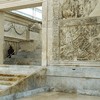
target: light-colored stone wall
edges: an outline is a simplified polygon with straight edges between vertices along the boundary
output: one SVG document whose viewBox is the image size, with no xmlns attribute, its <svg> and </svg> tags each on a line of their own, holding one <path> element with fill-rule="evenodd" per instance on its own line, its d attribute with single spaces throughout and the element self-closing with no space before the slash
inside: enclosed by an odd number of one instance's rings
<svg viewBox="0 0 100 100">
<path fill-rule="evenodd" d="M 100 74 L 99 76 L 100 71 L 98 66 L 85 66 L 87 65 L 77 67 L 75 66 L 69 66 L 69 64 L 66 68 L 66 66 L 52 66 L 48 67 L 47 74 L 47 85 L 51 87 L 52 87 L 52 91 L 66 92 L 69 93 L 83 94 L 100 96 L 100 87 L 99 89 L 100 85 Z"/>
<path fill-rule="evenodd" d="M 48 62 L 47 81 L 47 85 L 51 87 L 55 91 L 60 91 L 72 93 L 72 92 L 76 93 L 94 95 L 100 95 L 99 90 L 100 92 L 100 88 L 99 81 L 100 83 L 99 70 L 99 63 L 100 65 L 99 56 L 99 47 L 100 43 L 99 42 L 100 38 L 99 35 L 100 37 L 99 31 L 100 33 L 99 26 L 100 22 L 99 21 L 100 17 L 99 6 L 100 8 L 99 1 L 99 0 L 95 1 L 91 0 L 64 0 L 53 0 L 52 3 L 49 3 L 48 12 L 50 16 L 48 16 L 48 20 L 50 17 L 51 21 L 48 21 L 48 31 Z M 78 7 L 82 8 L 81 11 Z M 50 12 L 49 10 L 50 8 L 52 10 Z M 51 27 L 51 30 L 49 30 L 49 27 Z"/>
<path fill-rule="evenodd" d="M 2 89 L 0 93 L 0 97 L 3 96 L 11 95 L 14 94 L 28 91 L 33 90 L 39 88 L 45 87 L 47 85 L 45 84 L 46 78 L 45 74 L 46 72 L 46 68 L 38 66 L 25 66 L 25 65 L 23 66 L 19 65 L 21 66 L 16 66 L 16 65 L 14 66 L 9 66 L 3 67 L 5 66 L 1 67 L 3 66 L 0 67 L 0 72 L 2 75 L 3 79 L 5 79 L 5 77 L 10 76 L 12 76 L 13 80 L 13 84 L 12 81 L 11 84 L 5 84 L 7 87 L 8 85 L 8 87 L 4 89 L 2 87 Z M 9 80 L 10 83 L 11 80 Z M 1 97 L 0 99 L 2 100 Z M 12 99 L 7 99 L 10 100 Z M 1 85 L 3 85 L 2 83 Z"/>
<path fill-rule="evenodd" d="M 73 92 L 78 93 L 93 95 L 100 95 L 99 91 L 100 91 L 100 79 L 99 72 L 100 74 L 99 68 L 100 62 L 98 61 L 99 59 L 99 49 L 98 49 L 100 44 L 99 41 L 100 36 L 99 31 L 100 18 L 99 15 L 100 15 L 99 10 L 98 10 L 100 6 L 99 4 L 99 0 L 49 0 L 43 0 L 42 4 L 43 10 L 43 14 L 42 35 L 42 66 L 48 66 L 47 77 L 47 85 L 54 88 L 55 91 Z M 9 8 L 9 9 L 12 8 L 11 4 Z M 70 51 L 74 51 L 72 52 L 70 54 Z M 80 60 L 81 56 L 83 58 Z M 3 8 L 6 9 L 7 7 Z"/>
</svg>

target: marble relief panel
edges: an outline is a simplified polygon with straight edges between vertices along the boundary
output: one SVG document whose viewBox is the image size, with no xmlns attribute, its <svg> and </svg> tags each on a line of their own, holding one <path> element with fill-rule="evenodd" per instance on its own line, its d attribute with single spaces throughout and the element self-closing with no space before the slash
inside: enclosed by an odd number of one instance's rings
<svg viewBox="0 0 100 100">
<path fill-rule="evenodd" d="M 73 26 L 61 27 L 60 30 L 60 59 L 63 60 L 69 60 L 67 61 L 72 60 L 72 61 L 75 60 L 83 61 L 86 60 L 90 61 L 93 60 L 91 61 L 96 60 L 100 60 L 100 35 L 99 31 L 97 31 L 100 27 L 100 25 L 95 25 L 95 24 L 93 25 L 81 25 L 83 26 L 79 25 Z"/>
<path fill-rule="evenodd" d="M 98 0 L 60 0 L 60 4 L 62 11 L 62 18 L 66 18 L 64 19 L 69 18 L 75 18 L 84 17 L 88 17 L 96 7 L 98 2 Z"/>
<path fill-rule="evenodd" d="M 95 9 L 96 8 L 99 1 L 100 0 L 53 0 L 53 48 L 52 48 L 54 64 L 57 60 L 58 62 L 56 63 L 60 63 L 60 61 L 96 61 L 100 60 L 100 49 L 99 51 L 100 45 L 100 25 L 98 24 L 97 23 L 97 17 L 89 17 L 89 16 Z"/>
</svg>

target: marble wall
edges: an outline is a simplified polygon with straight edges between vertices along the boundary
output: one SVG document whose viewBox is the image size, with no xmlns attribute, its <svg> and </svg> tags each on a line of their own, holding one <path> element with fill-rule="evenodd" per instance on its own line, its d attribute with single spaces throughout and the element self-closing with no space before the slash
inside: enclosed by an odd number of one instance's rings
<svg viewBox="0 0 100 100">
<path fill-rule="evenodd" d="M 55 0 L 53 0 L 53 35 L 53 47 L 52 51 L 53 53 L 52 61 L 53 65 L 55 63 L 57 64 L 61 62 L 68 61 L 99 61 L 100 59 L 100 53 L 99 49 L 100 41 L 100 36 L 99 31 L 100 33 L 100 27 L 99 16 L 97 17 L 95 17 L 95 15 L 91 17 L 88 16 L 94 11 L 97 6 L 97 5 L 99 2 L 98 0 L 92 1 L 94 0 L 59 0 L 59 2 Z"/>
<path fill-rule="evenodd" d="M 100 45 L 100 13 L 98 8 L 100 8 L 100 0 L 53 0 L 53 2 L 51 8 L 53 8 L 52 17 L 53 15 L 52 22 L 52 33 L 48 32 L 50 38 L 48 38 L 49 43 L 48 50 L 48 61 L 47 80 L 47 85 L 51 87 L 55 91 L 74 93 L 85 94 L 92 95 L 96 95 L 100 96 L 99 92 L 100 90 L 100 84 L 99 86 L 100 80 L 99 74 L 100 58 L 100 49 L 99 51 Z M 98 11 L 98 16 L 95 15 Z M 52 40 L 51 38 L 52 35 Z"/>
<path fill-rule="evenodd" d="M 14 70 L 13 73 L 15 72 L 16 73 L 18 74 L 17 75 L 22 76 L 20 75 L 24 76 L 25 76 L 25 77 L 19 80 L 16 81 L 18 82 L 14 82 L 16 83 L 10 86 L 6 89 L 4 90 L 0 93 L 0 97 L 3 96 L 11 95 L 14 94 L 23 92 L 30 91 L 36 89 L 41 88 L 46 86 L 46 74 L 45 76 L 47 69 L 43 67 L 39 68 L 41 67 L 38 67 L 32 66 L 32 69 L 30 65 L 29 67 L 29 69 L 28 71 L 28 67 L 27 65 L 26 74 L 25 72 L 25 68 L 26 67 L 22 66 L 22 69 L 20 69 L 21 67 L 20 65 L 20 68 L 18 70 L 22 70 L 21 71 L 21 73 L 18 71 L 17 73 L 17 70 L 16 68 L 19 66 L 17 66 Z M 13 70 L 9 71 L 10 75 L 15 76 L 17 76 L 15 75 L 17 74 L 11 74 L 11 71 Z M 29 72 L 30 69 L 32 71 Z M 13 68 L 15 67 L 14 65 Z M 10 100 L 12 99 L 7 99 Z M 23 69 L 24 71 L 22 71 Z M 22 73 L 23 72 L 23 75 Z"/>
<path fill-rule="evenodd" d="M 52 66 L 48 67 L 47 74 L 47 82 L 48 86 L 52 87 L 53 92 L 54 91 L 61 92 L 73 93 L 87 95 L 91 95 L 100 96 L 100 91 L 99 93 L 100 89 L 100 73 L 99 75 L 100 71 L 99 69 L 100 62 L 97 67 L 97 64 L 95 64 L 94 67 L 92 66 L 94 63 L 88 66 L 89 65 L 86 65 L 77 67 L 75 66 Z M 91 66 L 93 67 L 88 67 Z"/>
</svg>

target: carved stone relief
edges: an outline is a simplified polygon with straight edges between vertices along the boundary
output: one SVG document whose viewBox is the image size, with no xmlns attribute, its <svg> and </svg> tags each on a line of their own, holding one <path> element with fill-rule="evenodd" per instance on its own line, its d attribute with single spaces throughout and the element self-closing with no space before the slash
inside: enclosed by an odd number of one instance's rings
<svg viewBox="0 0 100 100">
<path fill-rule="evenodd" d="M 53 16 L 55 20 L 53 20 L 54 24 L 53 29 L 53 60 L 55 64 L 62 63 L 64 63 L 64 61 L 100 61 L 100 49 L 99 51 L 100 45 L 100 24 L 98 24 L 99 19 L 98 21 L 97 17 L 89 17 L 90 14 L 94 11 L 97 6 L 98 2 L 98 0 L 61 0 L 53 0 L 55 1 L 53 7 L 54 11 L 55 13 L 56 12 L 56 16 L 54 12 L 54 14 Z"/>
<path fill-rule="evenodd" d="M 10 30 L 14 29 L 15 33 L 18 33 L 16 34 L 21 35 L 27 32 L 28 28 L 28 27 L 23 25 L 11 22 L 7 21 L 5 21 L 4 26 L 4 30 L 5 32 L 9 32 Z"/>
<path fill-rule="evenodd" d="M 29 25 L 29 31 L 40 33 L 40 31 L 42 28 L 42 27 L 41 23 L 36 23 Z"/>
<path fill-rule="evenodd" d="M 28 31 L 30 31 L 40 33 L 40 31 L 42 28 L 42 27 L 41 23 L 34 23 L 30 25 L 27 25 L 27 26 L 16 23 L 8 21 L 5 21 L 4 26 L 4 30 L 5 32 L 9 32 L 10 30 L 14 29 L 15 33 L 18 33 L 16 34 L 21 35 L 27 32 Z"/>
<path fill-rule="evenodd" d="M 61 3 L 62 7 L 62 17 L 66 19 L 67 18 L 76 18 L 89 16 L 91 13 L 95 8 L 97 4 L 98 0 L 66 0 L 62 5 Z"/>
<path fill-rule="evenodd" d="M 97 31 L 100 27 L 100 23 L 99 25 L 93 24 L 95 25 L 84 25 L 80 26 L 80 25 L 73 26 L 61 27 L 60 30 L 60 58 L 63 60 L 78 60 L 82 61 L 86 60 L 90 61 L 88 60 L 100 60 L 100 35 L 99 31 Z"/>
</svg>

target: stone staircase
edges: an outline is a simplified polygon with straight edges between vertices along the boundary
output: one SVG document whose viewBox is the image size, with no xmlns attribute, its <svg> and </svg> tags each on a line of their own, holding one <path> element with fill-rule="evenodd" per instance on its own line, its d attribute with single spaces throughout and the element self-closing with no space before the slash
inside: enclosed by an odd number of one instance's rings
<svg viewBox="0 0 100 100">
<path fill-rule="evenodd" d="M 32 78 L 31 76 L 38 71 L 41 71 L 42 68 L 39 66 L 20 66 L 16 65 L 18 66 L 0 66 L 0 93 L 1 97 L 3 95 L 8 95 L 14 93 L 19 92 L 33 88 L 32 87 L 30 82 L 31 80 L 31 83 L 34 78 L 34 75 Z M 27 82 L 29 79 L 29 83 Z"/>
<path fill-rule="evenodd" d="M 0 93 L 1 93 L 7 89 L 13 86 L 19 81 L 27 77 L 26 70 L 26 69 L 27 68 L 23 67 L 25 71 L 25 73 L 23 73 L 22 68 L 22 67 L 17 68 L 16 66 L 11 66 L 13 67 L 9 66 L 0 66 Z M 27 71 L 29 71 L 28 69 Z"/>
<path fill-rule="evenodd" d="M 4 64 L 6 64 L 13 65 L 11 64 L 18 65 L 35 65 L 40 66 L 41 64 L 41 49 L 38 49 L 34 50 L 34 52 L 31 52 L 27 51 L 29 52 L 23 51 L 21 51 L 16 54 L 17 55 L 12 55 L 12 57 L 10 58 L 6 58 L 4 62 Z"/>
<path fill-rule="evenodd" d="M 12 86 L 20 80 L 26 77 L 27 76 L 21 75 L 16 75 L 4 74 L 0 74 L 0 92 L 1 92 L 7 89 Z"/>
</svg>

